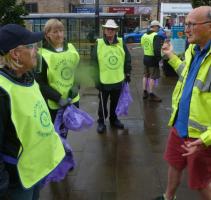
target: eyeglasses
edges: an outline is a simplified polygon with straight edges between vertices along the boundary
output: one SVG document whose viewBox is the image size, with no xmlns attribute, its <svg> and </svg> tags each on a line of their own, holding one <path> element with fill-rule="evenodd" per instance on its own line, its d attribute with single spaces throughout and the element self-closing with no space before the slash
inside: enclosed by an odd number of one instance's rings
<svg viewBox="0 0 211 200">
<path fill-rule="evenodd" d="M 31 43 L 33 44 L 21 45 L 16 48 L 22 48 L 33 49 L 38 47 L 37 44 L 38 43 Z"/>
<path fill-rule="evenodd" d="M 37 43 L 33 43 L 31 44 L 23 45 L 24 47 L 30 49 L 37 48 Z"/>
<path fill-rule="evenodd" d="M 211 21 L 205 21 L 205 22 L 191 23 L 192 22 L 186 23 L 185 22 L 185 27 L 187 30 L 187 28 L 191 29 L 196 25 L 200 25 L 204 24 L 211 23 Z"/>
</svg>

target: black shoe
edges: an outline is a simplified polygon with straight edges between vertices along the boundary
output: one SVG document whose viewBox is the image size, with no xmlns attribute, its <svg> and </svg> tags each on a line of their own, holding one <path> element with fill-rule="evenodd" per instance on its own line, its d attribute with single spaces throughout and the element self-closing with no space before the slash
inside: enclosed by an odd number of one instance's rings
<svg viewBox="0 0 211 200">
<path fill-rule="evenodd" d="M 154 94 L 155 93 L 150 93 L 149 96 L 149 101 L 160 102 L 162 102 L 162 99 Z"/>
<path fill-rule="evenodd" d="M 97 131 L 99 134 L 104 133 L 106 129 L 106 125 L 103 123 L 98 123 Z"/>
<path fill-rule="evenodd" d="M 163 194 L 163 195 L 156 198 L 153 200 L 167 200 L 167 197 L 166 199 L 165 194 Z M 172 200 L 176 200 L 176 196 L 174 196 Z"/>
<path fill-rule="evenodd" d="M 111 127 L 119 129 L 124 129 L 124 125 L 125 124 L 121 123 L 121 121 L 117 119 L 113 121 L 110 121 L 110 123 Z"/>
<path fill-rule="evenodd" d="M 147 99 L 149 95 L 146 89 L 145 91 L 144 89 L 143 94 L 143 99 Z"/>
</svg>

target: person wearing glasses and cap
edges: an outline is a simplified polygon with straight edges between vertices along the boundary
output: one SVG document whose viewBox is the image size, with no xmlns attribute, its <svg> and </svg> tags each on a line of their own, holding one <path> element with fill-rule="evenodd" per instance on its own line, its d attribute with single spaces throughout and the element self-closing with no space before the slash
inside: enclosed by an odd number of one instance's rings
<svg viewBox="0 0 211 200">
<path fill-rule="evenodd" d="M 161 98 L 154 94 L 153 90 L 154 88 L 156 79 L 159 79 L 160 75 L 159 62 L 161 59 L 161 49 L 163 42 L 164 39 L 158 33 L 161 27 L 161 26 L 159 22 L 160 21 L 154 20 L 150 23 L 150 30 L 141 37 L 141 44 L 144 50 L 144 58 L 143 62 L 145 67 L 144 69 L 143 84 L 143 99 L 149 99 L 150 101 L 157 102 L 162 102 Z"/>
<path fill-rule="evenodd" d="M 155 200 L 172 200 L 176 199 L 175 194 L 178 187 L 181 181 L 182 173 L 186 167 L 188 171 L 188 182 L 191 189 L 199 191 L 201 198 L 199 199 L 207 200 L 211 200 L 211 108 L 211 26 L 211 6 L 202 6 L 192 10 L 187 16 L 185 26 L 185 31 L 188 41 L 190 44 L 185 53 L 185 58 L 183 62 L 174 54 L 172 45 L 168 42 L 163 43 L 162 51 L 169 59 L 169 64 L 174 68 L 178 75 L 179 79 L 175 87 L 172 98 L 172 112 L 169 124 L 171 127 L 164 157 L 169 164 L 168 171 L 168 180 L 166 189 L 164 194 Z"/>
<path fill-rule="evenodd" d="M 48 108 L 42 96 L 37 83 L 34 79 L 33 70 L 37 63 L 37 48 L 36 43 L 42 40 L 43 36 L 41 32 L 34 33 L 17 24 L 8 24 L 0 27 L 0 53 L 2 57 L 0 72 L 0 199 L 23 200 L 39 200 L 40 182 L 46 178 L 48 174 L 52 172 L 62 161 L 65 156 L 65 151 L 61 140 L 55 131 L 53 126 Z"/>
<path fill-rule="evenodd" d="M 99 91 L 98 123 L 97 132 L 100 133 L 104 133 L 106 129 L 105 120 L 108 115 L 107 107 L 108 97 L 110 96 L 110 113 L 109 119 L 111 127 L 119 129 L 124 129 L 124 126 L 118 118 L 115 112 L 116 108 L 118 102 L 122 87 L 124 81 L 130 82 L 131 65 L 131 57 L 129 52 L 126 46 L 123 42 L 122 38 L 117 37 L 117 32 L 119 27 L 113 19 L 108 19 L 104 25 L 102 25 L 103 31 L 103 38 L 97 40 L 97 42 L 93 51 L 92 59 L 95 67 L 95 75 L 94 79 L 96 87 Z"/>
</svg>

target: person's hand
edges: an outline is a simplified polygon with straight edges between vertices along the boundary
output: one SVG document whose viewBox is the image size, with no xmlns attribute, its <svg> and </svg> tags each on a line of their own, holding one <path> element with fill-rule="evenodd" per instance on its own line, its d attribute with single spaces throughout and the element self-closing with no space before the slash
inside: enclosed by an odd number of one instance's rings
<svg viewBox="0 0 211 200">
<path fill-rule="evenodd" d="M 95 85 L 96 89 L 99 89 L 97 90 L 101 91 L 103 90 L 103 86 L 101 84 L 97 84 Z"/>
<path fill-rule="evenodd" d="M 174 55 L 173 52 L 173 47 L 169 40 L 165 40 L 163 45 L 161 49 L 162 53 L 169 58 Z"/>
<path fill-rule="evenodd" d="M 126 74 L 125 77 L 125 82 L 130 83 L 131 80 L 130 75 L 131 74 Z"/>
<path fill-rule="evenodd" d="M 181 145 L 182 148 L 188 152 L 185 153 L 181 155 L 183 156 L 187 156 L 191 155 L 196 152 L 204 148 L 205 148 L 205 147 L 201 139 L 198 139 L 193 142 L 185 142 L 184 145 Z"/>
<path fill-rule="evenodd" d="M 60 99 L 58 103 L 61 107 L 64 107 L 68 105 L 69 103 L 70 105 L 71 99 L 69 98 L 65 99 L 61 98 Z"/>
</svg>

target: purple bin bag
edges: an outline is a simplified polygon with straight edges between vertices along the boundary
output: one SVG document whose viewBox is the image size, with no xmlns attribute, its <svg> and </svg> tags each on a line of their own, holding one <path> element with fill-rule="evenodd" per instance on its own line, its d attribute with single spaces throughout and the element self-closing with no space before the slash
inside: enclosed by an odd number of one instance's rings
<svg viewBox="0 0 211 200">
<path fill-rule="evenodd" d="M 68 128 L 66 127 L 65 126 L 63 120 L 63 115 L 65 110 L 66 109 L 62 108 L 58 110 L 57 113 L 54 123 L 54 126 L 57 133 L 59 133 L 60 136 L 64 138 L 66 137 L 68 132 Z"/>
<path fill-rule="evenodd" d="M 128 110 L 129 106 L 132 102 L 133 101 L 132 97 L 130 93 L 130 91 L 128 83 L 123 83 L 123 87 L 119 98 L 117 106 L 115 112 L 117 116 L 129 115 L 128 114 Z"/>
<path fill-rule="evenodd" d="M 64 179 L 67 173 L 73 169 L 74 169 L 75 165 L 75 160 L 74 162 L 72 150 L 69 144 L 68 143 L 67 139 L 62 137 L 61 134 L 61 132 L 57 132 L 59 135 L 64 147 L 65 153 L 66 153 L 64 158 L 63 159 L 52 172 L 49 173 L 41 182 L 42 186 L 44 186 L 51 182 L 58 182 Z"/>
<path fill-rule="evenodd" d="M 51 182 L 58 182 L 64 179 L 67 173 L 73 169 L 74 169 L 75 165 L 75 160 L 74 162 L 72 150 L 66 138 L 68 132 L 68 128 L 65 127 L 63 121 L 63 117 L 64 109 L 59 109 L 56 116 L 54 123 L 54 126 L 55 130 L 58 134 L 59 135 L 61 140 L 64 147 L 65 153 L 66 153 L 64 158 L 63 159 L 52 172 L 51 172 L 41 181 L 41 185 L 44 186 Z"/>
<path fill-rule="evenodd" d="M 63 114 L 63 118 L 64 126 L 69 129 L 75 131 L 80 131 L 80 130 L 88 128 L 92 126 L 94 122 L 94 119 L 87 113 L 78 108 L 72 104 L 72 105 L 67 106 Z"/>
</svg>

